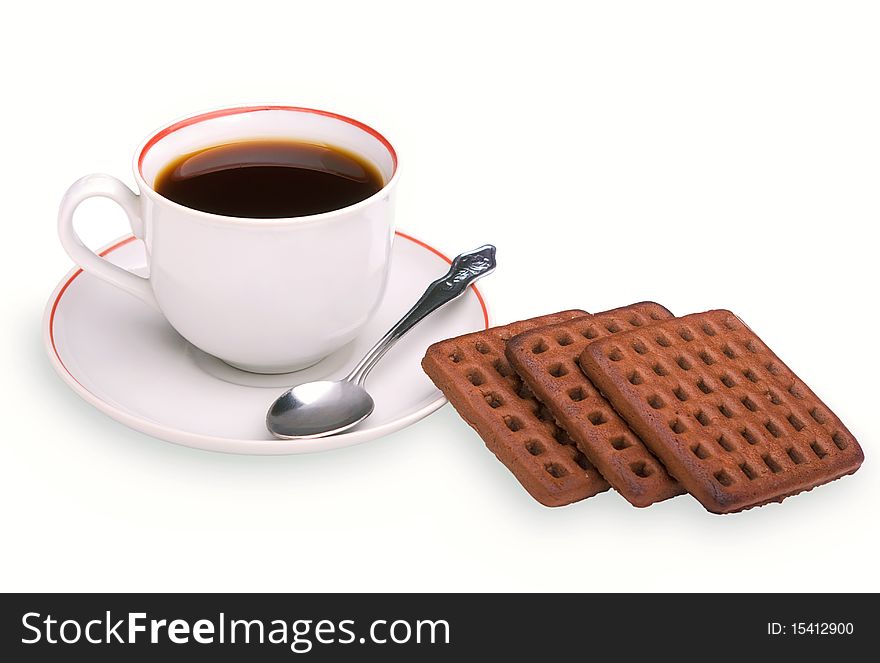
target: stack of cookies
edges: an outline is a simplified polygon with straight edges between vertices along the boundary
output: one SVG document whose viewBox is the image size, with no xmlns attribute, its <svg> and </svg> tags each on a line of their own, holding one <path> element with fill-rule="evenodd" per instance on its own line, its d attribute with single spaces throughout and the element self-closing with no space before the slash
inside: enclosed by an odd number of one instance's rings
<svg viewBox="0 0 880 663">
<path fill-rule="evenodd" d="M 856 471 L 864 459 L 859 444 L 834 413 L 731 311 L 717 310 L 677 318 L 657 303 L 644 302 L 596 314 L 569 310 L 464 335 L 431 345 L 423 360 L 422 367 L 459 413 L 535 499 L 548 506 L 566 505 L 612 488 L 639 508 L 688 492 L 712 513 L 730 513 L 777 501 Z"/>
</svg>

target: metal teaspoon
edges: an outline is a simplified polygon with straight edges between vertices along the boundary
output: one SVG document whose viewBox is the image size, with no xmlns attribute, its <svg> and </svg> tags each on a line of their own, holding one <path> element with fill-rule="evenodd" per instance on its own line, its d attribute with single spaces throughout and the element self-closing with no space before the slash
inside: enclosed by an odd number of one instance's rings
<svg viewBox="0 0 880 663">
<path fill-rule="evenodd" d="M 447 274 L 430 284 L 419 300 L 376 344 L 345 378 L 338 381 L 316 381 L 293 387 L 280 396 L 272 405 L 267 414 L 266 423 L 268 430 L 276 437 L 282 439 L 307 439 L 318 438 L 345 431 L 367 418 L 374 410 L 374 401 L 363 386 L 369 372 L 393 345 L 417 324 L 434 311 L 464 294 L 470 284 L 494 270 L 496 266 L 494 245 L 486 245 L 472 251 L 463 253 L 455 258 Z"/>
</svg>

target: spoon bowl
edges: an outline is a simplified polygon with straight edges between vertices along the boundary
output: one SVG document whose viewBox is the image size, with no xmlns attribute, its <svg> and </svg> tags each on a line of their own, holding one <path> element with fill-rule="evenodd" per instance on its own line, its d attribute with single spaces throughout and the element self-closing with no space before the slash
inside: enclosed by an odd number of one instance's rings
<svg viewBox="0 0 880 663">
<path fill-rule="evenodd" d="M 287 391 L 275 401 L 267 414 L 267 427 L 277 437 L 283 439 L 310 439 L 342 432 L 354 426 L 369 416 L 374 408 L 374 401 L 368 392 L 357 383 L 345 381 L 317 381 L 300 385 Z"/>
</svg>

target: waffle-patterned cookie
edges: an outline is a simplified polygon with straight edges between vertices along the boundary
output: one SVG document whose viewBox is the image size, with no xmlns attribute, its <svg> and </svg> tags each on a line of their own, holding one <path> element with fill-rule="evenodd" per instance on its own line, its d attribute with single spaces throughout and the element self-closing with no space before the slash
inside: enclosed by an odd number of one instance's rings
<svg viewBox="0 0 880 663">
<path fill-rule="evenodd" d="M 566 433 L 555 424 L 551 415 L 536 401 L 506 360 L 504 352 L 506 342 L 515 335 L 531 328 L 586 315 L 583 311 L 573 310 L 526 320 L 465 335 L 439 342 L 429 347 L 422 363 L 424 370 L 466 422 L 474 428 L 488 447 L 537 501 L 548 506 L 560 506 L 586 498 L 608 489 L 609 485 L 576 447 Z"/>
<path fill-rule="evenodd" d="M 632 428 L 689 492 L 713 513 L 728 513 L 775 501 L 857 471 L 864 454 L 854 437 L 827 407 L 743 322 L 728 310 L 718 310 L 660 322 L 642 330 L 636 330 L 597 341 L 586 348 L 579 359 L 582 369 Z"/>
<path fill-rule="evenodd" d="M 583 349 L 596 339 L 639 328 L 674 316 L 667 309 L 653 302 L 644 302 L 535 329 L 516 336 L 508 342 L 506 352 L 507 358 L 537 399 L 547 407 L 555 419 L 614 489 L 635 506 L 642 507 L 680 494 L 684 491 L 583 374 L 577 363 Z"/>
</svg>

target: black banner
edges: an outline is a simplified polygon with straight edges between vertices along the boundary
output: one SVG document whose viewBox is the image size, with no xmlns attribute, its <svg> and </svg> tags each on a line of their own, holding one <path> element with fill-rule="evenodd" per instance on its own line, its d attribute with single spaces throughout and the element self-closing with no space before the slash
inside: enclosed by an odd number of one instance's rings
<svg viewBox="0 0 880 663">
<path fill-rule="evenodd" d="M 444 661 L 460 655 L 491 655 L 491 660 L 548 660 L 565 655 L 587 660 L 599 654 L 621 660 L 632 660 L 652 652 L 678 660 L 723 660 L 745 657 L 768 661 L 773 656 L 843 657 L 865 651 L 877 623 L 876 595 L 806 594 L 491 594 L 466 595 L 382 594 L 210 594 L 188 595 L 58 594 L 6 595 L 2 597 L 0 653 L 5 661 L 61 660 L 120 661 L 131 655 L 148 655 L 165 661 L 215 659 L 259 661 L 333 661 L 362 659 Z"/>
</svg>

